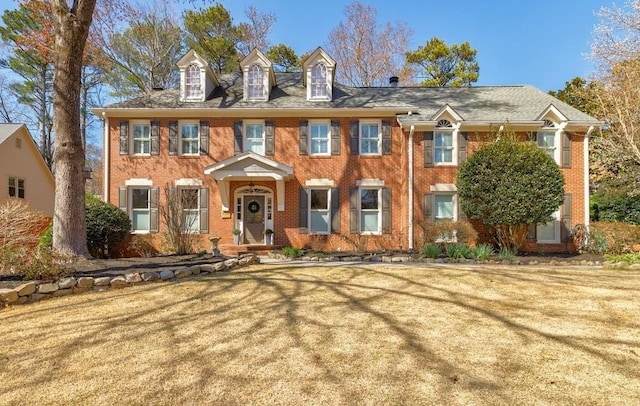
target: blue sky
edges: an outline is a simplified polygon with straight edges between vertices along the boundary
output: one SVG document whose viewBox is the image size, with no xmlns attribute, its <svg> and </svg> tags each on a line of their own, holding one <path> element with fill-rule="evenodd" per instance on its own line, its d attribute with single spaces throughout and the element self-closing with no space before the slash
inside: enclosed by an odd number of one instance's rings
<svg viewBox="0 0 640 406">
<path fill-rule="evenodd" d="M 378 23 L 403 21 L 415 31 L 409 49 L 415 49 L 433 37 L 439 37 L 449 44 L 468 41 L 478 52 L 477 57 L 480 67 L 479 85 L 496 85 L 529 84 L 546 91 L 564 88 L 566 82 L 577 76 L 588 77 L 593 69 L 592 63 L 585 58 L 590 50 L 593 27 L 598 21 L 593 13 L 603 6 L 611 7 L 613 0 L 451 0 L 447 1 L 423 0 L 380 0 L 372 1 L 360 0 L 365 4 L 373 5 L 378 10 Z M 273 43 L 284 43 L 290 46 L 299 54 L 326 45 L 328 34 L 343 17 L 344 7 L 352 1 L 328 1 L 275 0 L 259 2 L 247 0 L 223 0 L 222 4 L 228 9 L 237 21 L 241 21 L 246 7 L 254 3 L 259 10 L 274 12 L 278 19 L 271 36 Z"/>
<path fill-rule="evenodd" d="M 496 85 L 529 84 L 546 91 L 564 88 L 565 82 L 577 76 L 587 77 L 592 73 L 593 65 L 585 56 L 589 53 L 593 28 L 597 21 L 594 12 L 603 6 L 610 7 L 614 0 L 450 0 L 445 2 L 441 0 L 380 0 L 370 1 L 362 0 L 363 3 L 372 5 L 378 10 L 378 23 L 403 21 L 415 31 L 409 49 L 415 49 L 433 37 L 439 37 L 449 44 L 468 41 L 478 51 L 477 58 L 480 65 L 480 75 L 477 85 Z M 276 13 L 277 21 L 271 35 L 273 44 L 284 43 L 292 47 L 300 55 L 319 46 L 325 46 L 329 33 L 343 17 L 343 9 L 352 0 L 329 0 L 319 1 L 285 0 L 258 1 L 254 0 L 221 0 L 222 4 L 230 11 L 236 22 L 243 21 L 245 7 L 254 4 L 259 10 Z M 0 0 L 0 10 L 16 8 L 16 0 Z"/>
</svg>

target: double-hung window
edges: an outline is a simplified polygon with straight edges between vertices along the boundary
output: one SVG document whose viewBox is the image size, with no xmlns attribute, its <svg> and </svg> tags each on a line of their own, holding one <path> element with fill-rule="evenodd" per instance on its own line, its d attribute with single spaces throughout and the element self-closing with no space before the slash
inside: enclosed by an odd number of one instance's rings
<svg viewBox="0 0 640 406">
<path fill-rule="evenodd" d="M 248 85 L 247 83 L 248 99 L 251 100 L 264 100 L 264 69 L 259 65 L 255 64 L 250 66 L 248 72 Z"/>
<path fill-rule="evenodd" d="M 150 231 L 151 218 L 150 195 L 150 188 L 130 188 L 131 196 L 131 206 L 132 228 L 132 232 L 145 233 Z"/>
<path fill-rule="evenodd" d="M 327 69 L 325 65 L 321 63 L 313 65 L 311 72 L 311 99 L 327 99 Z"/>
<path fill-rule="evenodd" d="M 360 207 L 360 232 L 364 234 L 375 234 L 380 233 L 381 227 L 381 220 L 380 189 L 374 189 L 360 188 L 360 197 L 359 201 Z"/>
<path fill-rule="evenodd" d="M 185 84 L 185 97 L 188 99 L 199 99 L 202 97 L 201 86 L 201 81 L 200 68 L 197 64 L 192 64 L 187 67 L 186 71 Z"/>
<path fill-rule="evenodd" d="M 536 236 L 537 242 L 548 243 L 555 243 L 559 242 L 560 230 L 560 211 L 558 210 L 552 214 L 552 220 L 544 224 L 536 225 Z"/>
<path fill-rule="evenodd" d="M 179 195 L 181 200 L 182 214 L 182 227 L 184 232 L 191 232 L 195 233 L 200 231 L 200 212 L 199 201 L 200 203 L 199 189 L 195 188 L 179 188 Z"/>
<path fill-rule="evenodd" d="M 199 155 L 199 148 L 200 150 L 199 142 L 200 138 L 199 129 L 199 122 L 183 122 L 180 126 L 181 148 L 181 155 Z"/>
<path fill-rule="evenodd" d="M 329 234 L 331 231 L 330 209 L 331 205 L 331 189 L 328 188 L 324 189 L 309 189 L 309 232 L 320 234 Z"/>
<path fill-rule="evenodd" d="M 310 155 L 330 155 L 331 150 L 330 147 L 330 126 L 329 122 L 313 122 L 313 121 L 309 123 L 309 130 L 311 142 Z"/>
<path fill-rule="evenodd" d="M 453 131 L 449 130 L 441 131 L 443 130 L 439 130 L 434 132 L 434 158 L 436 164 L 454 164 L 454 142 Z"/>
<path fill-rule="evenodd" d="M 537 133 L 536 139 L 538 147 L 542 149 L 551 157 L 557 162 L 559 162 L 559 153 L 557 132 L 554 125 L 551 121 L 545 120 L 545 124 L 543 129 Z"/>
<path fill-rule="evenodd" d="M 133 155 L 150 155 L 150 146 L 151 142 L 150 131 L 150 122 L 133 122 L 131 125 L 132 140 L 133 146 Z"/>
<path fill-rule="evenodd" d="M 371 122 L 361 121 L 360 124 L 360 155 L 380 155 L 381 139 L 380 122 L 376 121 Z"/>
<path fill-rule="evenodd" d="M 264 122 L 245 122 L 245 150 L 251 151 L 261 155 L 265 155 L 265 139 Z"/>
<path fill-rule="evenodd" d="M 23 199 L 25 198 L 25 179 L 20 179 L 13 177 L 9 177 L 8 182 L 8 195 L 11 197 L 17 197 Z"/>
<path fill-rule="evenodd" d="M 443 221 L 455 221 L 455 202 L 453 194 L 434 194 L 435 211 L 434 213 L 436 222 Z"/>
</svg>

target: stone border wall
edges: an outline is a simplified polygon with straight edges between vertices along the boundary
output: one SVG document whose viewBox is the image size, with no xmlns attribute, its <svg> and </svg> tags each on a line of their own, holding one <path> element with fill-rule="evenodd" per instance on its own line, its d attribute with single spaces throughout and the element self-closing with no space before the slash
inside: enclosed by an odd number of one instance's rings
<svg viewBox="0 0 640 406">
<path fill-rule="evenodd" d="M 23 304 L 51 298 L 93 291 L 106 291 L 110 289 L 119 289 L 143 282 L 170 281 L 198 275 L 227 271 L 240 267 L 259 263 L 259 258 L 252 254 L 238 259 L 234 258 L 212 264 L 198 265 L 171 270 L 165 270 L 158 272 L 127 273 L 118 276 L 90 277 L 68 277 L 54 282 L 28 281 L 12 289 L 0 289 L 0 305 L 6 305 Z"/>
</svg>

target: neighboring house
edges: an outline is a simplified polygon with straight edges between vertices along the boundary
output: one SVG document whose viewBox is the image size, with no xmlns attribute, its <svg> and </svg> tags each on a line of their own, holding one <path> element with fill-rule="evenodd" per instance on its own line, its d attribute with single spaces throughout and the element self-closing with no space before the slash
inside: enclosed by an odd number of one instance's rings
<svg viewBox="0 0 640 406">
<path fill-rule="evenodd" d="M 180 89 L 159 90 L 119 103 L 93 110 L 104 119 L 105 198 L 125 210 L 132 218 L 134 233 L 154 234 L 159 245 L 164 231 L 157 210 L 164 204 L 165 188 L 175 189 L 193 198 L 184 215 L 193 220 L 191 230 L 205 237 L 223 236 L 222 242 L 231 242 L 233 229 L 241 230 L 244 244 L 263 244 L 265 228 L 274 229 L 274 244 L 302 247 L 320 243 L 327 250 L 380 249 L 417 249 L 421 240 L 417 220 L 464 220 L 458 204 L 455 182 L 458 166 L 481 144 L 477 141 L 507 122 L 523 138 L 534 140 L 557 161 L 566 180 L 566 199 L 552 223 L 532 229 L 530 250 L 541 244 L 565 249 L 569 230 L 576 224 L 588 224 L 588 135 L 601 122 L 530 86 L 507 86 L 448 88 L 398 87 L 396 78 L 391 78 L 389 87 L 369 88 L 348 87 L 334 82 L 336 62 L 319 47 L 305 59 L 301 73 L 274 72 L 271 62 L 256 49 L 241 62 L 242 72 L 216 76 L 197 53 L 191 50 L 178 62 L 181 78 Z"/>
<path fill-rule="evenodd" d="M 27 128 L 24 124 L 0 124 L 0 204 L 12 197 L 23 199 L 28 202 L 31 209 L 38 211 L 50 217 L 54 215 L 54 178 L 41 155 Z"/>
</svg>

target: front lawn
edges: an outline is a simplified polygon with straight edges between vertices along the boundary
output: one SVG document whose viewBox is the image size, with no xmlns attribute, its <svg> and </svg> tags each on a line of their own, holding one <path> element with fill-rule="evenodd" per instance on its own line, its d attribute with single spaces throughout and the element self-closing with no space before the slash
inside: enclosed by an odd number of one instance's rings
<svg viewBox="0 0 640 406">
<path fill-rule="evenodd" d="M 145 284 L 119 290 L 70 296 L 0 310 L 0 404 L 320 404 L 640 404 L 640 272 L 574 267 L 558 267 L 394 264 L 293 266 L 285 264 L 263 264 L 228 273 L 218 273 L 179 282 Z"/>
</svg>

